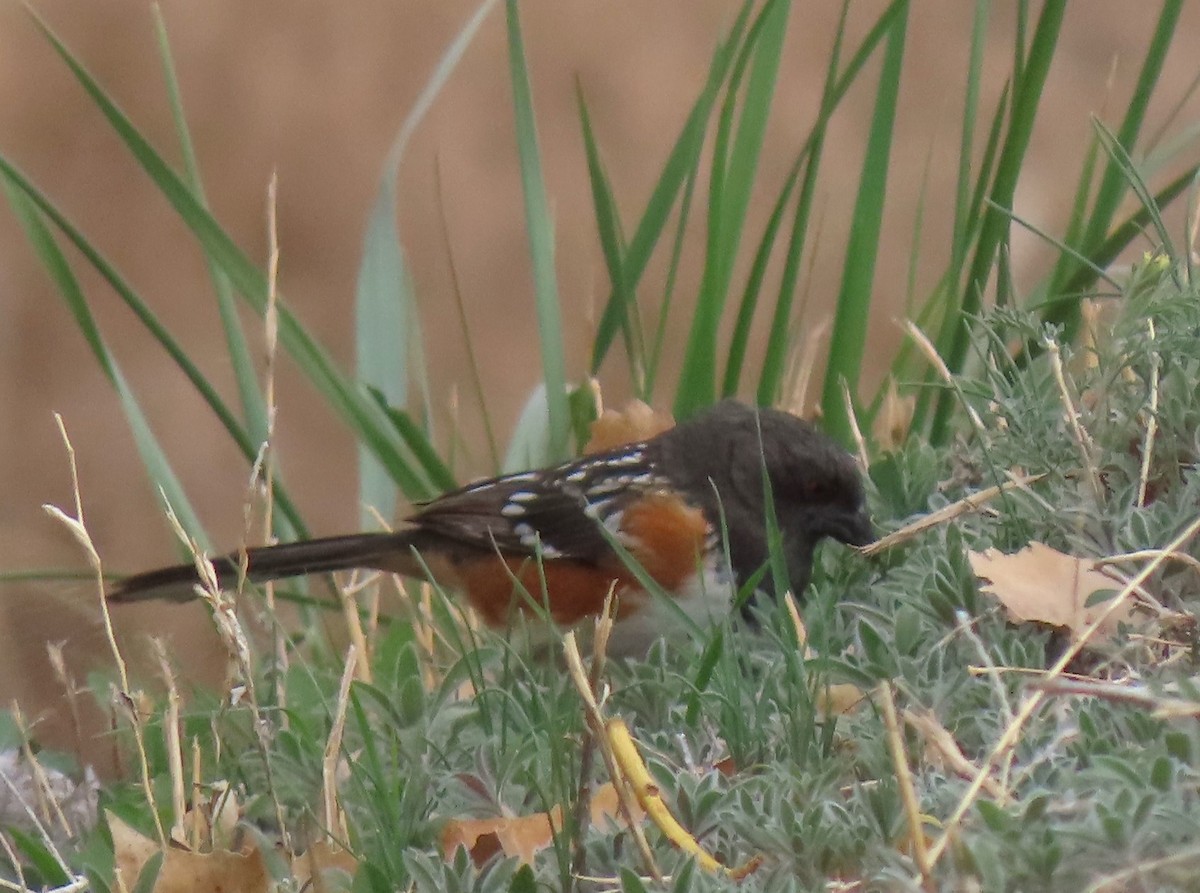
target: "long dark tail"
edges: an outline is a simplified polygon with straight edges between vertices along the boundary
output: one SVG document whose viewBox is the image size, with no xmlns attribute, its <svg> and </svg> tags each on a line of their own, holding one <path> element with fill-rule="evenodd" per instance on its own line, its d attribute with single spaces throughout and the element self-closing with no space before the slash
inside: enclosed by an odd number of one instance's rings
<svg viewBox="0 0 1200 893">
<path fill-rule="evenodd" d="M 337 536 L 247 549 L 246 580 L 255 583 L 310 574 L 355 569 L 377 569 L 412 575 L 420 575 L 419 565 L 412 554 L 413 537 L 411 531 L 395 533 L 368 533 Z M 186 564 L 163 568 L 131 576 L 115 584 L 108 593 L 109 601 L 126 602 L 154 599 L 186 601 L 196 597 L 194 587 L 200 581 L 193 564 Z M 221 589 L 233 589 L 238 585 L 241 553 L 232 553 L 212 559 Z"/>
</svg>

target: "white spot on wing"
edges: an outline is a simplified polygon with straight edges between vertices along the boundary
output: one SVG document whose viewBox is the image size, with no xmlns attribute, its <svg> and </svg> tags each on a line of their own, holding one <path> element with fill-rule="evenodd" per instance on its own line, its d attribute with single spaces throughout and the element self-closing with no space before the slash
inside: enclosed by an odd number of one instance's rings
<svg viewBox="0 0 1200 893">
<path fill-rule="evenodd" d="M 525 513 L 525 507 L 517 503 L 507 502 L 500 510 L 500 514 L 505 517 L 522 517 Z"/>
<path fill-rule="evenodd" d="M 541 479 L 543 473 L 535 471 L 529 471 L 506 476 L 504 480 L 508 482 L 532 482 Z"/>
</svg>

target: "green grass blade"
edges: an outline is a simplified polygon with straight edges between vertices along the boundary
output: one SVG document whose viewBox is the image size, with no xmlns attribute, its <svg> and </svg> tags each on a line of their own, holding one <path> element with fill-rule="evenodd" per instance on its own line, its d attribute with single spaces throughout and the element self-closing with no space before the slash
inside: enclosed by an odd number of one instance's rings
<svg viewBox="0 0 1200 893">
<path fill-rule="evenodd" d="M 903 55 L 906 40 L 907 4 L 903 4 L 886 43 L 874 114 L 868 140 L 847 249 L 846 262 L 833 325 L 822 400 L 825 428 L 835 437 L 849 443 L 850 426 L 841 391 L 843 382 L 855 396 L 864 352 L 875 265 L 877 257 Z"/>
<path fill-rule="evenodd" d="M 1126 156 L 1136 145 L 1150 100 L 1161 73 L 1183 6 L 1182 0 L 1165 0 L 1128 106 L 1115 140 Z M 1079 247 L 1082 254 L 1091 255 L 1091 249 L 1102 241 L 1130 184 L 1120 160 L 1111 154 L 1101 178 L 1094 204 L 1088 216 L 1089 222 Z M 1076 302 L 1057 302 L 1047 312 L 1046 321 L 1065 325 L 1064 337 L 1071 338 L 1078 323 L 1078 307 Z M 1056 272 L 1053 283 L 1062 282 L 1075 265 L 1063 264 Z"/>
<path fill-rule="evenodd" d="M 1110 163 L 1117 168 L 1125 179 L 1129 188 L 1136 196 L 1148 214 L 1150 222 L 1165 253 L 1173 259 L 1180 259 L 1173 240 L 1161 217 L 1160 209 L 1132 159 L 1117 137 L 1098 120 L 1093 119 L 1093 125 L 1099 138 L 1100 144 L 1110 158 Z"/>
<path fill-rule="evenodd" d="M 983 211 L 983 219 L 974 254 L 962 291 L 959 309 L 951 308 L 945 317 L 937 343 L 950 371 L 961 369 L 967 350 L 966 318 L 977 313 L 1000 245 L 1008 237 L 1009 219 L 996 208 L 1012 207 L 1014 194 L 1065 13 L 1065 0 L 1047 0 L 1043 7 L 1025 63 L 1020 68 L 1020 79 L 1014 79 L 1013 99 L 1009 126 L 997 163 L 996 171 L 989 197 L 992 204 Z M 941 443 L 946 436 L 950 416 L 956 404 L 954 395 L 943 391 L 937 401 L 929 435 L 934 443 Z"/>
<path fill-rule="evenodd" d="M 414 421 L 408 412 L 396 408 L 390 404 L 382 393 L 373 390 L 372 394 L 397 430 L 406 445 L 421 466 L 426 476 L 438 490 L 445 491 L 455 489 L 458 485 L 454 474 L 442 460 L 423 428 Z"/>
<path fill-rule="evenodd" d="M 33 248 L 53 280 L 98 362 L 117 394 L 144 467 L 152 482 L 175 513 L 187 534 L 203 547 L 208 549 L 208 541 L 202 525 L 173 469 L 115 359 L 105 344 L 82 290 L 66 258 L 44 221 L 37 205 L 10 180 L 6 179 L 3 186 L 12 207 Z"/>
<path fill-rule="evenodd" d="M 412 137 L 498 0 L 481 3 L 439 60 L 404 121 L 391 148 L 365 235 L 355 294 L 356 366 L 358 379 L 385 401 L 384 407 L 405 407 L 410 402 L 410 371 L 428 403 L 428 374 L 420 347 L 420 318 L 408 263 L 396 221 L 398 170 Z M 395 517 L 398 491 L 393 473 L 366 444 L 359 443 L 359 504 L 363 528 L 373 525 L 376 513 L 385 518 Z"/>
<path fill-rule="evenodd" d="M 755 254 L 735 319 L 734 328 L 726 356 L 726 366 L 720 394 L 726 398 L 737 394 L 752 324 L 768 263 L 773 250 L 788 202 L 799 179 L 800 171 L 808 153 L 802 153 L 795 161 L 784 183 L 784 187 L 774 205 Z"/>
<path fill-rule="evenodd" d="M 726 102 L 720 118 L 709 189 L 709 210 L 705 265 L 674 402 L 674 413 L 681 421 L 714 401 L 716 394 L 717 344 L 719 327 L 727 299 L 734 263 L 745 224 L 751 188 L 757 171 L 765 127 L 773 97 L 790 4 L 777 0 L 766 4 L 751 29 L 728 86 Z M 739 104 L 736 100 L 744 64 L 750 70 L 746 90 Z M 735 128 L 733 121 L 739 107 L 741 113 Z"/>
<path fill-rule="evenodd" d="M 876 48 L 891 31 L 898 16 L 906 11 L 906 0 L 894 0 L 876 21 L 848 62 L 843 73 L 837 76 L 849 7 L 843 5 L 826 75 L 820 112 L 803 150 L 808 153 L 808 159 L 795 212 L 777 299 L 759 380 L 757 399 L 761 405 L 770 405 L 777 399 L 782 387 L 789 353 L 793 343 L 792 309 L 805 248 L 809 223 L 817 191 L 817 181 L 829 120 L 850 87 L 856 81 Z"/>
<path fill-rule="evenodd" d="M 698 169 L 693 167 L 686 178 L 671 249 L 662 301 L 648 360 L 645 384 L 645 399 L 648 403 L 652 401 L 660 362 L 666 342 L 667 327 L 674 295 L 678 272 L 683 250 L 685 237 L 698 175 Z"/>
<path fill-rule="evenodd" d="M 147 174 L 210 255 L 250 305 L 260 315 L 264 312 L 267 292 L 266 276 L 233 242 L 207 210 L 197 202 L 187 186 L 151 146 L 94 79 L 45 24 L 35 18 L 35 22 Z M 396 432 L 374 402 L 343 376 L 329 357 L 283 304 L 279 306 L 279 341 L 309 379 L 360 438 L 381 458 L 410 500 L 431 496 L 430 483 L 421 479 L 406 456 Z"/>
<path fill-rule="evenodd" d="M 4 157 L 0 155 L 0 177 L 4 177 L 5 185 L 12 188 L 28 201 L 70 241 L 89 263 L 109 284 L 176 363 L 203 400 L 207 403 L 248 461 L 253 463 L 260 447 L 250 439 L 248 434 L 213 387 L 140 297 L 116 270 L 47 197 Z M 304 535 L 305 525 L 285 489 L 278 488 L 276 495 L 279 508 L 296 530 Z"/>
<path fill-rule="evenodd" d="M 357 377 L 366 386 L 377 392 L 385 407 L 402 407 L 408 405 L 409 387 L 408 376 L 411 323 L 416 313 L 408 269 L 396 222 L 396 171 L 391 168 L 384 176 L 369 218 L 357 280 L 355 298 L 355 333 Z M 397 501 L 396 483 L 389 471 L 365 443 L 358 443 L 360 523 L 365 530 L 375 524 L 376 513 L 383 518 L 395 517 Z"/>
<path fill-rule="evenodd" d="M 979 100 L 984 56 L 987 44 L 987 28 L 990 6 L 989 0 L 976 0 L 973 19 L 966 82 L 966 91 L 960 140 L 959 166 L 956 180 L 955 216 L 953 230 L 951 267 L 955 269 L 961 268 L 969 243 L 968 233 L 971 229 L 968 215 L 974 135 L 977 124 Z"/>
<path fill-rule="evenodd" d="M 570 425 L 561 313 L 554 263 L 554 244 L 553 227 L 541 169 L 531 89 L 516 0 L 507 0 L 507 15 L 509 59 L 517 140 L 533 274 L 548 419 L 548 457 L 562 460 L 568 456 Z"/>
<path fill-rule="evenodd" d="M 721 87 L 734 60 L 752 8 L 752 0 L 745 0 L 727 38 L 716 50 L 704 88 L 693 106 L 675 143 L 627 248 L 624 266 L 627 289 L 635 290 L 663 231 L 680 190 L 693 177 L 698 164 L 707 125 Z M 599 323 L 592 353 L 591 371 L 594 376 L 598 372 L 619 328 L 620 306 L 611 294 Z"/>
<path fill-rule="evenodd" d="M 229 280 L 211 255 L 206 253 L 205 260 L 213 286 L 229 358 L 240 400 L 246 428 L 252 441 L 261 444 L 268 438 L 267 410 L 243 327 L 237 313 L 235 296 Z M 169 103 L 183 158 L 184 175 L 197 202 L 204 207 L 208 207 L 193 143 L 183 107 L 182 97 L 161 7 L 155 3 L 151 8 Z M 289 531 L 278 531 L 284 536 Z"/>
<path fill-rule="evenodd" d="M 584 143 L 596 221 L 602 252 L 612 286 L 612 305 L 617 309 L 617 315 L 631 369 L 635 393 L 644 398 L 646 357 L 635 294 L 627 286 L 624 268 L 624 241 L 622 236 L 619 214 L 609 180 L 604 167 L 581 85 L 577 84 L 577 103 Z"/>
</svg>

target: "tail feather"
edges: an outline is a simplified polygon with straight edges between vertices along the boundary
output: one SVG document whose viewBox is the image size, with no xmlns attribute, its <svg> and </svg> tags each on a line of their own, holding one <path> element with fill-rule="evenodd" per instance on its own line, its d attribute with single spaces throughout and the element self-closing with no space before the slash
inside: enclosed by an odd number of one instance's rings
<svg viewBox="0 0 1200 893">
<path fill-rule="evenodd" d="M 420 574 L 419 566 L 412 555 L 410 534 L 402 533 L 369 533 L 338 536 L 246 549 L 246 580 L 254 583 L 312 574 L 354 569 L 376 569 L 412 575 Z M 108 592 L 108 601 L 127 602 L 155 599 L 186 601 L 196 597 L 194 588 L 200 581 L 194 564 L 184 564 L 137 574 L 120 581 Z M 242 553 L 231 553 L 211 560 L 221 589 L 233 589 L 239 582 Z"/>
</svg>

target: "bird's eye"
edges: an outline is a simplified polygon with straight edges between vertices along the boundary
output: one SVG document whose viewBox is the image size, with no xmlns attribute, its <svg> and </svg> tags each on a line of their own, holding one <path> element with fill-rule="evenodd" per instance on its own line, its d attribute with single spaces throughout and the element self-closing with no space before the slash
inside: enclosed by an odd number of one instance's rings
<svg viewBox="0 0 1200 893">
<path fill-rule="evenodd" d="M 827 481 L 813 481 L 808 483 L 809 496 L 812 501 L 824 503 L 832 501 L 835 497 L 834 487 Z"/>
</svg>

